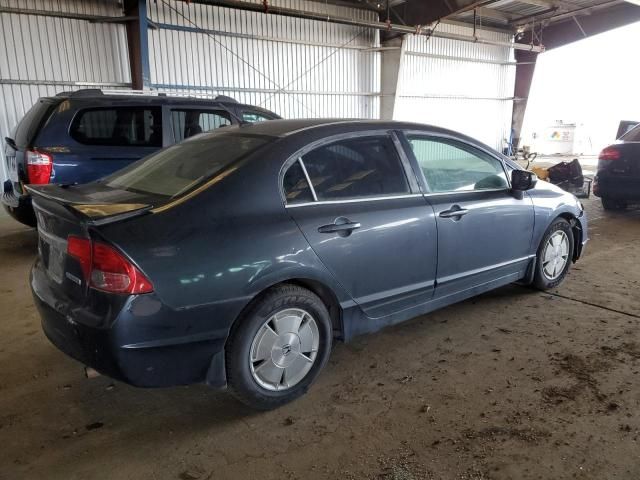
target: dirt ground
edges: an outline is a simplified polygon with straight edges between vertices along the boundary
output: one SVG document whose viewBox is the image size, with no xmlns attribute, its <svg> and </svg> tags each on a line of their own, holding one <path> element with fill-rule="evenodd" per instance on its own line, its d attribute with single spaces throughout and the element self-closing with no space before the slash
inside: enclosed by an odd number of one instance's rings
<svg viewBox="0 0 640 480">
<path fill-rule="evenodd" d="M 81 366 L 55 349 L 43 336 L 27 285 L 28 270 L 36 252 L 36 234 L 3 216 L 0 222 L 0 479 L 321 479 L 483 479 L 640 478 L 640 210 L 612 214 L 603 212 L 598 200 L 585 201 L 591 218 L 591 239 L 586 254 L 557 292 L 543 293 L 514 285 L 335 348 L 327 369 L 304 398 L 274 412 L 253 413 L 227 395 L 201 386 L 154 390 L 137 389 L 105 378 L 84 379 Z"/>
</svg>

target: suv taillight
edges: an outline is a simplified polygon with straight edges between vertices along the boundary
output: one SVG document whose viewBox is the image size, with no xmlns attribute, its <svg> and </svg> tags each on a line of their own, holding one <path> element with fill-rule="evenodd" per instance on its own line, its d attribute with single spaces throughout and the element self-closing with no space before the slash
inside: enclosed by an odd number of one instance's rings
<svg viewBox="0 0 640 480">
<path fill-rule="evenodd" d="M 613 146 L 610 146 L 605 148 L 600 152 L 599 156 L 599 160 L 616 160 L 620 159 L 621 155 L 621 154 L 620 150 Z"/>
<path fill-rule="evenodd" d="M 86 281 L 88 281 L 90 286 L 96 289 L 112 293 L 131 294 L 149 293 L 153 291 L 153 286 L 140 270 L 115 249 L 106 244 L 75 236 L 69 236 L 67 246 L 68 255 L 78 260 L 81 266 Z"/>
<path fill-rule="evenodd" d="M 27 178 L 29 184 L 49 184 L 53 165 L 52 156 L 41 152 L 33 151 L 26 151 Z"/>
</svg>

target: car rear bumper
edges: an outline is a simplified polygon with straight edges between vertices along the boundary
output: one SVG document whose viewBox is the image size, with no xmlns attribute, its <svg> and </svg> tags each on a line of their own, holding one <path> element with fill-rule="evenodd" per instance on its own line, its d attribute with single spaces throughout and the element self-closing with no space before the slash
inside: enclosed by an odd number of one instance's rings
<svg viewBox="0 0 640 480">
<path fill-rule="evenodd" d="M 148 298 L 137 300 L 150 295 L 131 296 L 113 318 L 95 319 L 96 314 L 79 307 L 71 308 L 50 288 L 48 276 L 37 260 L 31 272 L 30 282 L 35 303 L 41 317 L 43 330 L 48 339 L 59 349 L 69 356 L 107 376 L 138 387 L 164 387 L 197 383 L 205 381 L 216 388 L 227 384 L 223 358 L 226 334 L 219 335 L 215 332 L 204 335 L 166 336 L 166 330 L 162 326 L 166 319 L 162 308 L 156 308 L 156 312 L 150 314 Z M 95 325 L 88 325 L 85 320 L 94 316 Z M 158 332 L 163 336 L 159 339 Z"/>
<path fill-rule="evenodd" d="M 595 176 L 593 191 L 595 195 L 601 198 L 607 198 L 615 200 L 621 200 L 635 202 L 640 202 L 640 177 L 618 177 L 604 176 L 600 174 Z"/>
<path fill-rule="evenodd" d="M 10 180 L 4 182 L 2 195 L 0 200 L 10 215 L 16 220 L 28 226 L 35 227 L 36 225 L 35 213 L 32 205 L 31 196 L 27 195 L 17 195 Z"/>
</svg>

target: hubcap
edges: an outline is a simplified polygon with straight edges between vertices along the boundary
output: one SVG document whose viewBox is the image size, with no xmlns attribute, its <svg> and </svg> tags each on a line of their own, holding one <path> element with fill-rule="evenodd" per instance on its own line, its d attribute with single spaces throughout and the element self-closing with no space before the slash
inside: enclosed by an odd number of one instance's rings
<svg viewBox="0 0 640 480">
<path fill-rule="evenodd" d="M 543 252 L 542 262 L 543 272 L 545 276 L 548 280 L 555 280 L 561 275 L 568 261 L 569 249 L 569 239 L 564 231 L 558 230 L 550 237 Z"/>
<path fill-rule="evenodd" d="M 265 389 L 275 391 L 285 390 L 294 386 L 302 380 L 311 369 L 316 360 L 319 344 L 319 331 L 315 319 L 307 312 L 301 309 L 287 309 L 276 313 L 263 324 L 256 334 L 252 343 L 249 362 L 252 375 L 255 381 Z"/>
</svg>

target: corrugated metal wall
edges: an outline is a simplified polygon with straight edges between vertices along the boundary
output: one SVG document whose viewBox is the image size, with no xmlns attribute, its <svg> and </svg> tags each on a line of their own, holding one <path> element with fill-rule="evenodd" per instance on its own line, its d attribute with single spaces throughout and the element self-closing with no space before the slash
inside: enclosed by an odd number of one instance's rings
<svg viewBox="0 0 640 480">
<path fill-rule="evenodd" d="M 379 32 L 364 28 L 193 4 L 172 0 L 148 1 L 148 15 L 153 24 L 148 33 L 152 88 L 181 95 L 202 96 L 228 95 L 247 103 L 263 106 L 285 117 L 327 117 L 380 118 L 381 66 Z M 0 0 L 0 40 L 5 48 L 0 48 L 0 138 L 5 137 L 38 97 L 83 87 L 129 88 L 131 82 L 125 26 L 119 23 L 94 23 L 83 20 L 1 12 L 2 7 L 92 15 L 121 16 L 123 7 L 115 0 Z M 484 45 L 445 39 L 408 36 L 394 118 L 446 126 L 476 137 L 497 148 L 509 135 L 514 79 L 513 53 L 509 48 Z M 286 7 L 370 20 L 376 19 L 376 14 L 370 11 L 301 0 L 277 0 Z M 472 33 L 470 28 L 442 23 L 438 30 L 468 35 Z M 478 35 L 498 40 L 510 41 L 507 34 L 482 31 Z M 2 176 L 5 177 L 5 164 L 2 158 Z"/>
<path fill-rule="evenodd" d="M 124 25 L 109 23 L 92 23 L 82 20 L 0 12 L 0 71 L 0 124 L 2 179 L 6 178 L 4 157 L 4 138 L 39 97 L 51 95 L 61 91 L 92 87 L 129 87 L 131 82 L 125 30 Z M 93 15 L 114 16 L 122 15 L 121 9 L 115 1 L 92 0 L 86 1 L 53 0 L 43 1 L 0 0 L 0 7 Z"/>
<path fill-rule="evenodd" d="M 361 28 L 300 19 L 179 2 L 159 0 L 149 4 L 149 16 L 160 28 L 150 31 L 150 56 L 152 84 L 160 90 L 182 94 L 212 96 L 223 94 L 231 96 L 242 102 L 258 105 L 274 111 L 284 117 L 332 117 L 377 118 L 379 114 L 379 53 L 367 50 L 379 46 L 379 32 Z M 377 18 L 375 12 L 299 0 L 285 0 L 276 3 L 286 7 L 369 20 Z"/>
<path fill-rule="evenodd" d="M 423 36 L 407 36 L 402 70 L 400 76 L 394 119 L 433 124 L 457 130 L 480 140 L 497 149 L 502 149 L 504 139 L 508 139 L 510 134 L 515 72 L 513 53 L 511 48 Z M 468 27 L 441 23 L 437 28 L 441 31 L 471 36 L 474 32 Z M 512 38 L 507 34 L 483 30 L 476 34 L 487 39 L 509 42 Z"/>
</svg>

